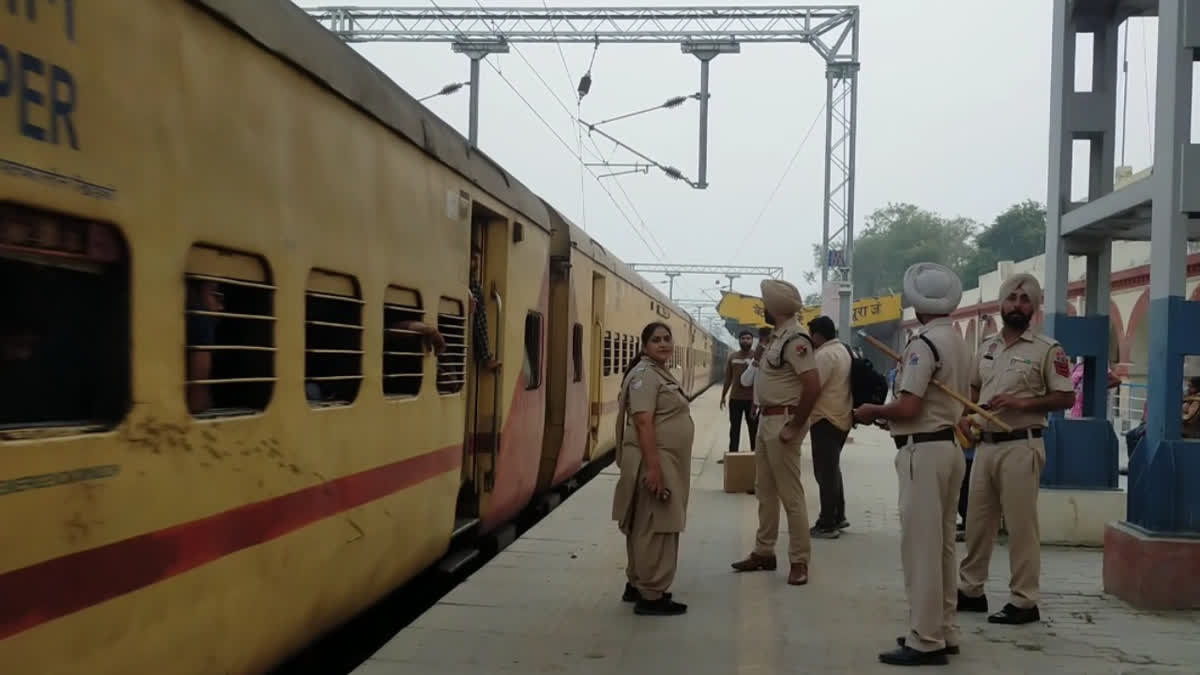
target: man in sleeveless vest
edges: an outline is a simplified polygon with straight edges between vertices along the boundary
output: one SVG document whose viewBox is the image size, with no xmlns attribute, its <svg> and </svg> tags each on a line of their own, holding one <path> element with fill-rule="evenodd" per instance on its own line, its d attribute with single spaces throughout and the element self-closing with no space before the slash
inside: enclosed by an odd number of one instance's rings
<svg viewBox="0 0 1200 675">
<path fill-rule="evenodd" d="M 983 431 L 973 463 L 968 496 L 965 533 L 967 552 L 959 571 L 958 611 L 988 612 L 984 585 L 1002 512 L 1008 534 L 1010 565 L 1010 599 L 1003 609 L 987 618 L 991 623 L 1024 624 L 1040 620 L 1038 604 L 1040 564 L 1040 536 L 1037 512 L 1039 484 L 1046 457 L 1042 437 L 1049 411 L 1070 409 L 1075 400 L 1069 358 L 1058 342 L 1031 327 L 1031 321 L 1041 302 L 1042 292 L 1036 277 L 1023 273 L 1011 276 L 1001 285 L 999 299 L 1003 330 L 981 343 L 971 379 L 971 399 L 984 404 L 1014 430 L 1005 433 L 986 420 L 979 421 Z M 968 430 L 970 423 L 963 419 L 962 428 Z"/>
<path fill-rule="evenodd" d="M 906 270 L 903 282 L 904 299 L 915 311 L 922 326 L 905 347 L 894 387 L 894 399 L 886 405 L 865 404 L 855 410 L 855 418 L 863 424 L 886 419 L 898 451 L 894 462 L 899 484 L 899 507 L 901 527 L 901 557 L 910 611 L 909 633 L 896 639 L 900 648 L 878 655 L 881 662 L 896 665 L 939 665 L 947 663 L 947 655 L 959 653 L 956 601 L 955 523 L 958 498 L 965 469 L 963 453 L 955 441 L 954 428 L 962 416 L 963 404 L 932 383 L 934 379 L 964 397 L 968 389 L 970 358 L 966 344 L 948 317 L 957 307 L 962 295 L 960 279 L 949 268 L 933 263 L 919 263 Z"/>
<path fill-rule="evenodd" d="M 812 342 L 796 317 L 803 305 L 798 289 L 788 282 L 770 279 L 762 282 L 761 287 L 767 321 L 775 326 L 754 380 L 755 397 L 760 407 L 758 438 L 755 449 L 756 463 L 755 495 L 758 501 L 759 524 L 754 551 L 746 558 L 731 565 L 738 572 L 776 569 L 775 545 L 778 537 L 779 511 L 781 501 L 787 516 L 789 531 L 789 585 L 807 584 L 811 545 L 806 500 L 801 477 L 801 446 L 807 430 L 808 420 L 820 392 L 820 382 Z"/>
</svg>

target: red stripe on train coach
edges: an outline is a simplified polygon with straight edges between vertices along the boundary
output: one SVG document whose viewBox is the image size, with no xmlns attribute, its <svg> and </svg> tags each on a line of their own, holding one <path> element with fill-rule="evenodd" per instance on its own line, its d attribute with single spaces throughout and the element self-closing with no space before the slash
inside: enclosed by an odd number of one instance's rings
<svg viewBox="0 0 1200 675">
<path fill-rule="evenodd" d="M 461 446 L 452 446 L 419 456 L 370 469 L 270 499 L 237 507 L 211 516 L 35 564 L 0 575 L 0 640 L 42 624 L 153 584 L 250 547 L 265 543 L 315 522 L 394 493 L 461 466 Z"/>
</svg>

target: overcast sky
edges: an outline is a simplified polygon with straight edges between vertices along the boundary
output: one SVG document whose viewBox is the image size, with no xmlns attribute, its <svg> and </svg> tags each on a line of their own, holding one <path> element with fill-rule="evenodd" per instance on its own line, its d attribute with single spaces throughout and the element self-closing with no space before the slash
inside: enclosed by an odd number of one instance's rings
<svg viewBox="0 0 1200 675">
<path fill-rule="evenodd" d="M 820 241 L 822 224 L 824 120 L 801 148 L 801 141 L 825 101 L 824 62 L 808 45 L 743 45 L 741 54 L 719 56 L 711 66 L 708 190 L 695 190 L 654 171 L 601 181 L 583 173 L 579 162 L 488 65 L 482 69 L 480 146 L 512 173 L 625 261 L 783 266 L 788 279 L 806 288 L 799 275 L 811 266 L 811 245 Z M 907 201 L 949 216 L 960 215 L 986 223 L 1007 206 L 1028 198 L 1046 200 L 1051 1 L 1031 0 L 860 0 L 861 18 L 856 207 L 858 228 L 872 211 L 891 202 Z M 699 62 L 675 45 L 601 45 L 594 59 L 592 92 L 582 102 L 581 119 L 599 120 L 659 104 L 669 97 L 698 92 Z M 576 85 L 593 54 L 591 45 L 520 45 L 511 54 L 488 57 L 576 152 L 576 124 L 516 52 L 520 51 L 573 112 Z M 605 126 L 608 132 L 654 159 L 696 178 L 698 105 L 692 102 Z M 469 60 L 444 44 L 373 43 L 353 47 L 414 96 L 432 94 L 448 83 L 468 80 Z M 1129 71 L 1127 163 L 1139 170 L 1150 165 L 1149 103 L 1153 95 L 1155 21 L 1133 20 L 1128 41 Z M 429 99 L 427 106 L 466 135 L 469 98 L 465 87 L 454 95 Z M 676 298 L 699 298 L 727 280 L 694 276 L 676 279 Z M 422 6 L 417 0 L 354 0 L 355 6 Z M 774 200 L 766 202 L 798 147 L 801 151 Z M 734 290 L 757 294 L 758 279 L 735 280 Z M 554 0 L 550 6 L 596 6 L 599 2 Z M 539 2 L 480 2 L 484 6 L 537 6 Z M 635 161 L 633 156 L 618 149 L 609 161 Z M 621 0 L 620 6 L 662 5 L 642 0 Z M 606 187 L 632 221 L 632 227 L 604 191 Z M 596 136 L 600 149 L 608 155 L 614 144 Z M 769 206 L 743 246 L 749 229 L 764 206 Z M 337 3 L 298 0 L 303 8 Z M 437 3 L 443 7 L 471 5 L 470 0 Z"/>
</svg>

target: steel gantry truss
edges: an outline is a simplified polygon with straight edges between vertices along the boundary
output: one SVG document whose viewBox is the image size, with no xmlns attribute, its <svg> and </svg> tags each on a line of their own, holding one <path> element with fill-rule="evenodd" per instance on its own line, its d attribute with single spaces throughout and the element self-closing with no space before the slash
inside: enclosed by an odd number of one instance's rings
<svg viewBox="0 0 1200 675">
<path fill-rule="evenodd" d="M 439 7 L 378 7 L 327 6 L 305 10 L 345 42 L 450 42 L 455 50 L 471 59 L 469 142 L 477 145 L 479 94 L 479 62 L 491 53 L 508 53 L 510 43 L 677 43 L 701 62 L 698 180 L 690 185 L 700 189 L 706 188 L 709 62 L 721 53 L 737 53 L 742 43 L 808 43 L 826 62 L 826 106 L 825 197 L 823 207 L 822 282 L 838 281 L 840 299 L 839 326 L 849 328 L 854 213 L 857 99 L 857 77 L 859 69 L 859 7 L 847 6 L 579 7 L 569 8 L 531 7 Z"/>
<path fill-rule="evenodd" d="M 700 265 L 649 263 L 633 263 L 629 266 L 635 271 L 639 272 L 664 274 L 669 279 L 669 297 L 674 301 L 673 288 L 675 278 L 687 274 L 719 275 L 729 279 L 729 289 L 732 290 L 732 281 L 741 276 L 764 276 L 776 279 L 781 279 L 783 275 L 783 267 L 757 266 Z M 720 301 L 713 300 L 714 305 Z"/>
</svg>

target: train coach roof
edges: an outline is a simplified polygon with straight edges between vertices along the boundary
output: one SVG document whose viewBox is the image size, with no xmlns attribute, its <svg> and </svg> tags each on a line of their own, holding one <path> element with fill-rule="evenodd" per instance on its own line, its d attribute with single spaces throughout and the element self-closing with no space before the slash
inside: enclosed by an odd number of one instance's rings
<svg viewBox="0 0 1200 675">
<path fill-rule="evenodd" d="M 304 71 L 324 86 L 332 90 L 519 213 L 535 225 L 550 230 L 544 203 L 534 192 L 510 175 L 485 153 L 470 147 L 467 139 L 401 88 L 381 71 L 289 0 L 188 0 L 236 28 L 262 47 Z"/>
<path fill-rule="evenodd" d="M 668 307 L 681 317 L 690 317 L 649 282 L 562 215 L 480 150 L 470 148 L 467 139 L 451 126 L 435 115 L 367 60 L 289 0 L 187 0 L 236 28 L 262 47 L 295 66 L 478 186 L 548 232 L 552 227 L 550 212 L 554 212 L 570 227 L 571 243 L 618 276 Z M 709 333 L 693 321 L 694 327 L 706 337 Z"/>
<path fill-rule="evenodd" d="M 572 246 L 612 272 L 617 276 L 640 290 L 681 317 L 687 317 L 694 322 L 686 312 L 676 305 L 652 283 L 647 280 L 630 266 L 619 259 L 581 228 L 547 202 L 545 207 L 569 227 L 570 241 Z M 702 328 L 700 324 L 694 324 L 698 331 L 707 336 L 709 332 Z"/>
</svg>

